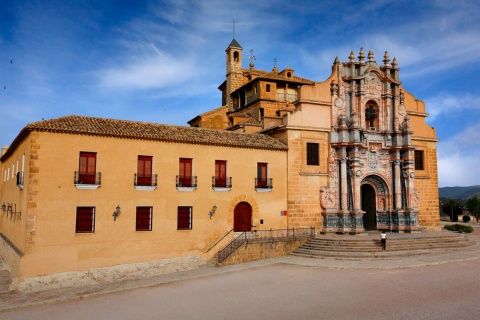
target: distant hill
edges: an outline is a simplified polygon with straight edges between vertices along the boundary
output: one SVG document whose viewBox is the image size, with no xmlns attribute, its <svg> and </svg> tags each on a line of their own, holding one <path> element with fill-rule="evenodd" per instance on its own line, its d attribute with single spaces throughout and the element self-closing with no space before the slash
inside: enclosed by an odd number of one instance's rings
<svg viewBox="0 0 480 320">
<path fill-rule="evenodd" d="M 480 198 L 480 185 L 476 185 L 478 186 L 460 187 L 447 187 L 439 188 L 439 197 L 444 198 L 466 199 L 467 199 L 475 195 Z"/>
</svg>

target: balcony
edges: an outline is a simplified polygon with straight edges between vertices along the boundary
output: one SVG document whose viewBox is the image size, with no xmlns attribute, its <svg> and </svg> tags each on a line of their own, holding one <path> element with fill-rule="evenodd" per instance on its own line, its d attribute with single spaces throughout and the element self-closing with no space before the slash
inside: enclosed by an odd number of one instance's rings
<svg viewBox="0 0 480 320">
<path fill-rule="evenodd" d="M 19 190 L 23 190 L 24 184 L 24 173 L 22 170 L 21 172 L 17 172 L 16 177 L 17 178 L 16 185 L 21 189 Z"/>
<path fill-rule="evenodd" d="M 273 179 L 271 178 L 256 178 L 255 181 L 255 188 L 257 192 L 271 192 L 273 188 Z"/>
<path fill-rule="evenodd" d="M 299 95 L 295 94 L 277 93 L 277 101 L 280 101 L 293 102 L 298 100 L 298 96 Z"/>
<path fill-rule="evenodd" d="M 134 186 L 136 190 L 155 190 L 157 187 L 157 174 L 145 175 L 140 175 L 134 174 Z"/>
<path fill-rule="evenodd" d="M 232 177 L 229 177 L 221 178 L 213 176 L 212 179 L 212 187 L 214 191 L 221 192 L 230 191 L 232 188 Z"/>
<path fill-rule="evenodd" d="M 177 175 L 176 178 L 176 186 L 177 190 L 182 191 L 194 191 L 197 187 L 197 178 L 196 176 L 186 177 L 181 177 Z"/>
<path fill-rule="evenodd" d="M 100 187 L 101 183 L 101 174 L 100 172 L 92 173 L 84 173 L 75 171 L 74 176 L 74 184 L 77 189 L 88 189 L 92 190 L 97 189 Z"/>
</svg>

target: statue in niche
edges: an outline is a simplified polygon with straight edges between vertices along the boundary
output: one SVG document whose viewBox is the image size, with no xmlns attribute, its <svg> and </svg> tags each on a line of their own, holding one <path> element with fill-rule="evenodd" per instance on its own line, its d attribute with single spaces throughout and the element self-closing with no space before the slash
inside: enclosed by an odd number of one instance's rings
<svg viewBox="0 0 480 320">
<path fill-rule="evenodd" d="M 349 122 L 350 126 L 356 126 L 357 122 L 357 114 L 356 112 L 352 112 L 350 117 Z"/>
<path fill-rule="evenodd" d="M 379 117 L 378 116 L 376 111 L 373 105 L 369 105 L 369 106 L 366 110 L 365 115 L 367 120 L 368 118 L 369 122 L 369 127 L 372 128 L 374 127 L 374 120 Z"/>
</svg>

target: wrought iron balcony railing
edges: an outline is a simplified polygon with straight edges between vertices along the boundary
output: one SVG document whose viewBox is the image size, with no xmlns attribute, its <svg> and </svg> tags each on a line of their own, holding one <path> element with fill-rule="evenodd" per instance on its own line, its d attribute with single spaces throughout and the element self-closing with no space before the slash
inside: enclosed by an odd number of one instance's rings
<svg viewBox="0 0 480 320">
<path fill-rule="evenodd" d="M 147 186 L 156 187 L 157 185 L 157 174 L 145 175 L 140 175 L 134 174 L 134 186 Z"/>
<path fill-rule="evenodd" d="M 197 186 L 197 178 L 196 176 L 186 177 L 181 177 L 177 175 L 176 178 L 176 186 L 177 188 L 181 187 L 192 188 L 196 188 Z"/>
<path fill-rule="evenodd" d="M 90 185 L 100 185 L 101 183 L 101 173 L 99 172 L 91 173 L 87 173 L 76 171 L 75 170 L 74 177 L 74 184 L 77 185 L 83 184 Z"/>
<path fill-rule="evenodd" d="M 255 188 L 258 189 L 273 189 L 273 179 L 271 178 L 256 178 L 255 181 Z"/>
<path fill-rule="evenodd" d="M 212 188 L 232 188 L 232 177 L 229 177 L 221 178 L 213 176 L 212 179 Z"/>
</svg>

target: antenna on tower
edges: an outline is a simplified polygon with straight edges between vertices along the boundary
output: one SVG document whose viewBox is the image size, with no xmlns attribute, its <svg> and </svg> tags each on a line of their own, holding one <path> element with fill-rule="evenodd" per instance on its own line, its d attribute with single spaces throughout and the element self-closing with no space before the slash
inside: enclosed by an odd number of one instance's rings
<svg viewBox="0 0 480 320">
<path fill-rule="evenodd" d="M 235 17 L 233 17 L 233 39 L 235 39 Z"/>
</svg>

